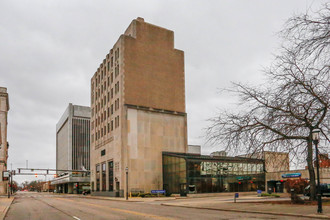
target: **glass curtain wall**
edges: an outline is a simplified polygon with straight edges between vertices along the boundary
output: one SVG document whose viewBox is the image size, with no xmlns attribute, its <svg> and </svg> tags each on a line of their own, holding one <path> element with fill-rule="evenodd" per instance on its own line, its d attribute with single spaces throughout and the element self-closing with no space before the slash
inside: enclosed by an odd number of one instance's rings
<svg viewBox="0 0 330 220">
<path fill-rule="evenodd" d="M 186 184 L 188 193 L 201 193 L 224 192 L 238 192 L 262 190 L 265 190 L 265 183 L 264 166 L 262 161 L 250 160 L 242 160 L 222 161 L 221 159 L 217 160 L 211 160 L 196 157 L 192 159 L 188 157 L 180 157 L 169 155 L 163 155 L 163 175 L 164 189 L 171 193 L 180 193 L 182 189 L 182 185 Z"/>
<path fill-rule="evenodd" d="M 206 161 L 187 160 L 188 174 L 188 179 L 189 188 L 195 188 L 196 193 L 223 192 L 234 192 L 255 191 L 259 189 L 264 190 L 264 185 L 265 181 L 264 177 L 263 164 L 256 164 L 245 162 L 238 162 Z"/>
<path fill-rule="evenodd" d="M 163 156 L 163 172 L 164 176 L 163 180 L 164 188 L 167 192 L 176 193 L 180 193 L 186 186 L 186 162 L 184 158 L 175 157 L 171 156 Z"/>
</svg>

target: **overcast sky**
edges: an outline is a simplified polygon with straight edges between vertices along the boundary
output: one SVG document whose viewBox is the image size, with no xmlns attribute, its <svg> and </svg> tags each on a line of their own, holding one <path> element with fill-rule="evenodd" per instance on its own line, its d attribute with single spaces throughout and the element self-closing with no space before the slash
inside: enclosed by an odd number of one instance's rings
<svg viewBox="0 0 330 220">
<path fill-rule="evenodd" d="M 204 129 L 208 124 L 207 119 L 216 115 L 217 109 L 230 108 L 236 100 L 226 94 L 219 94 L 219 89 L 228 87 L 232 81 L 260 83 L 263 77 L 261 70 L 270 64 L 279 47 L 280 41 L 276 35 L 288 18 L 294 14 L 304 13 L 308 10 L 316 11 L 326 1 L 318 0 L 257 0 L 224 0 L 205 1 L 180 0 L 121 1 L 46 0 L 34 1 L 1 0 L 0 5 L 0 86 L 8 88 L 10 106 L 8 130 L 9 151 L 8 168 L 12 164 L 13 168 L 25 167 L 27 159 L 30 167 L 55 168 L 56 138 L 55 125 L 70 102 L 77 105 L 90 106 L 90 79 L 111 48 L 133 19 L 143 17 L 145 21 L 175 31 L 175 48 L 185 51 L 186 109 L 188 116 L 188 143 L 202 145 L 202 150 L 205 154 L 218 149 L 215 147 L 206 147 L 204 139 Z M 20 183 L 24 178 L 15 177 Z"/>
</svg>

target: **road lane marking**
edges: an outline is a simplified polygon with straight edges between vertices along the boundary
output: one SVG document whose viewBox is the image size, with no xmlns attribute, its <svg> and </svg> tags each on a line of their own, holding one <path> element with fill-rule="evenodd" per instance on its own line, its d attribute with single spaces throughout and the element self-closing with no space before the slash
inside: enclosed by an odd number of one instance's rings
<svg viewBox="0 0 330 220">
<path fill-rule="evenodd" d="M 173 220 L 176 218 L 172 218 L 160 216 L 150 214 L 139 212 L 124 209 L 114 208 L 113 208 L 106 206 L 91 203 L 79 202 L 71 199 L 59 198 L 55 198 L 58 200 L 64 200 L 73 202 L 78 203 L 85 204 L 89 206 L 94 206 L 109 209 L 118 212 L 123 212 L 129 214 L 137 215 L 160 220 Z"/>
<path fill-rule="evenodd" d="M 75 216 L 71 216 L 75 219 L 78 220 L 79 220 L 81 219 Z"/>
</svg>

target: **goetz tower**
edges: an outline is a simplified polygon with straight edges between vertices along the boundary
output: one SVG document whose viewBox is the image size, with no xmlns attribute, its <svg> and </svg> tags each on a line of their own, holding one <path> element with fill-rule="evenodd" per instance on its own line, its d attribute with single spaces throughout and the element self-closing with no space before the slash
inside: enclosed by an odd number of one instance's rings
<svg viewBox="0 0 330 220">
<path fill-rule="evenodd" d="M 145 22 L 143 18 L 133 20 L 123 35 L 121 35 L 95 73 L 91 80 L 91 106 L 92 110 L 91 127 L 91 185 L 94 194 L 100 194 L 112 196 L 123 196 L 126 191 L 126 167 L 128 171 L 128 192 L 148 192 L 152 190 L 163 189 L 162 174 L 162 152 L 166 151 L 175 152 L 187 152 L 187 120 L 185 106 L 184 52 L 174 48 L 174 32 Z"/>
</svg>

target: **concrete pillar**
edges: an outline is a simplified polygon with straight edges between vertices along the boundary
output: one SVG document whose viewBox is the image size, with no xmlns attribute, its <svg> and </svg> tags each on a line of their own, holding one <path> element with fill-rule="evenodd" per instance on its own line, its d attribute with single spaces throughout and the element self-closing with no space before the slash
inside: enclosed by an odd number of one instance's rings
<svg viewBox="0 0 330 220">
<path fill-rule="evenodd" d="M 73 183 L 68 183 L 68 193 L 71 194 L 73 193 Z"/>
</svg>

